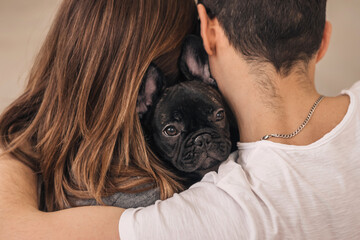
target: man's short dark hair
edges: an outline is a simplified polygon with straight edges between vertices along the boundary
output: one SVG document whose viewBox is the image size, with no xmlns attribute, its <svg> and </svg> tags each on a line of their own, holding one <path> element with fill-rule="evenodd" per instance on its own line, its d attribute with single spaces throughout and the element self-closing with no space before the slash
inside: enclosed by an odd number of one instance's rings
<svg viewBox="0 0 360 240">
<path fill-rule="evenodd" d="M 320 47 L 322 39 L 325 24 L 326 6 L 326 0 L 203 0 L 199 0 L 205 7 L 210 18 L 216 17 L 224 30 L 226 35 L 233 46 L 245 56 L 246 60 L 259 60 L 272 63 L 278 72 L 287 75 L 296 62 L 302 61 L 308 62 L 314 55 Z"/>
</svg>

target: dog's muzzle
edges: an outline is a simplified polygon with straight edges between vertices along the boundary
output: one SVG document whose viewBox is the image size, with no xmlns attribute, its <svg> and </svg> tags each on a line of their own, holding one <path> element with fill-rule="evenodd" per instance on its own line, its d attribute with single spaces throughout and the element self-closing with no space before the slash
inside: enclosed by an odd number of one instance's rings
<svg viewBox="0 0 360 240">
<path fill-rule="evenodd" d="M 203 132 L 193 134 L 186 139 L 183 144 L 181 153 L 175 164 L 177 168 L 185 172 L 192 172 L 198 170 L 205 170 L 213 167 L 220 162 L 225 161 L 230 153 L 231 147 L 231 143 L 228 139 L 228 137 L 221 134 L 215 131 L 207 132 L 201 131 Z"/>
</svg>

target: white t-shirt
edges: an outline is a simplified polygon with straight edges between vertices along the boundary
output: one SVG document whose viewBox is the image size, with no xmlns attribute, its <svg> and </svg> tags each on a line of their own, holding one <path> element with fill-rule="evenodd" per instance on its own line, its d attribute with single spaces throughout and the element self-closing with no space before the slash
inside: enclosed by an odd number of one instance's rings
<svg viewBox="0 0 360 240">
<path fill-rule="evenodd" d="M 153 205 L 145 208 L 129 209 L 124 212 L 119 223 L 120 238 L 124 240 L 141 239 L 192 239 L 222 239 L 226 240 L 239 239 L 344 239 L 360 239 L 360 81 L 350 89 L 341 93 L 350 95 L 350 103 L 347 113 L 340 124 L 318 141 L 306 146 L 293 146 L 264 141 L 238 144 L 239 151 L 232 153 L 228 160 L 220 166 L 218 172 L 209 172 L 201 182 L 194 184 L 191 188 L 164 201 L 158 201 Z"/>
</svg>

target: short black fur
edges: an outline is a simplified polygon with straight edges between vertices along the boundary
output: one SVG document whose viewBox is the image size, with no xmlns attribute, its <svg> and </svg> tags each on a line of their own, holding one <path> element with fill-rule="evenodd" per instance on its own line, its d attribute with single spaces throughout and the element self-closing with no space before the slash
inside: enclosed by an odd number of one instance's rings
<svg viewBox="0 0 360 240">
<path fill-rule="evenodd" d="M 195 36 L 189 36 L 184 43 L 179 63 L 180 70 L 184 75 L 183 82 L 159 90 L 154 86 L 165 86 L 165 80 L 160 70 L 155 65 L 150 65 L 142 86 L 149 89 L 140 89 L 137 106 L 138 111 L 147 140 L 154 153 L 167 164 L 169 168 L 185 179 L 184 184 L 188 186 L 197 181 L 207 172 L 216 169 L 222 161 L 226 160 L 232 149 L 228 116 L 231 116 L 216 86 L 216 82 L 211 76 L 208 59 L 200 38 Z"/>
</svg>

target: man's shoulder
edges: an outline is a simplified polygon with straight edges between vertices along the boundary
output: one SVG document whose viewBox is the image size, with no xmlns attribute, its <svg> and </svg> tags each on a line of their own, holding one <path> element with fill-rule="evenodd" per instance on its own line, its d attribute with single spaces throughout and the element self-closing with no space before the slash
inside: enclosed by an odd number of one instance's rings
<svg viewBox="0 0 360 240">
<path fill-rule="evenodd" d="M 216 184 L 230 172 L 235 168 L 238 167 L 236 162 L 237 162 L 239 155 L 237 150 L 229 155 L 228 159 L 221 164 L 217 172 L 213 171 L 206 174 L 204 176 L 200 183 L 202 182 Z"/>
<path fill-rule="evenodd" d="M 349 90 L 359 96 L 360 96 L 360 81 L 358 81 L 354 83 L 349 89 Z"/>
<path fill-rule="evenodd" d="M 240 157 L 239 151 L 231 153 L 226 161 L 221 164 L 217 172 L 213 171 L 205 175 L 201 181 L 193 185 L 186 194 L 203 195 L 205 191 L 212 196 L 215 192 L 221 192 L 226 193 L 226 195 L 235 199 L 237 194 L 245 194 L 250 191 L 251 193 L 251 187 L 247 180 L 247 176 L 241 164 L 238 163 Z"/>
</svg>

